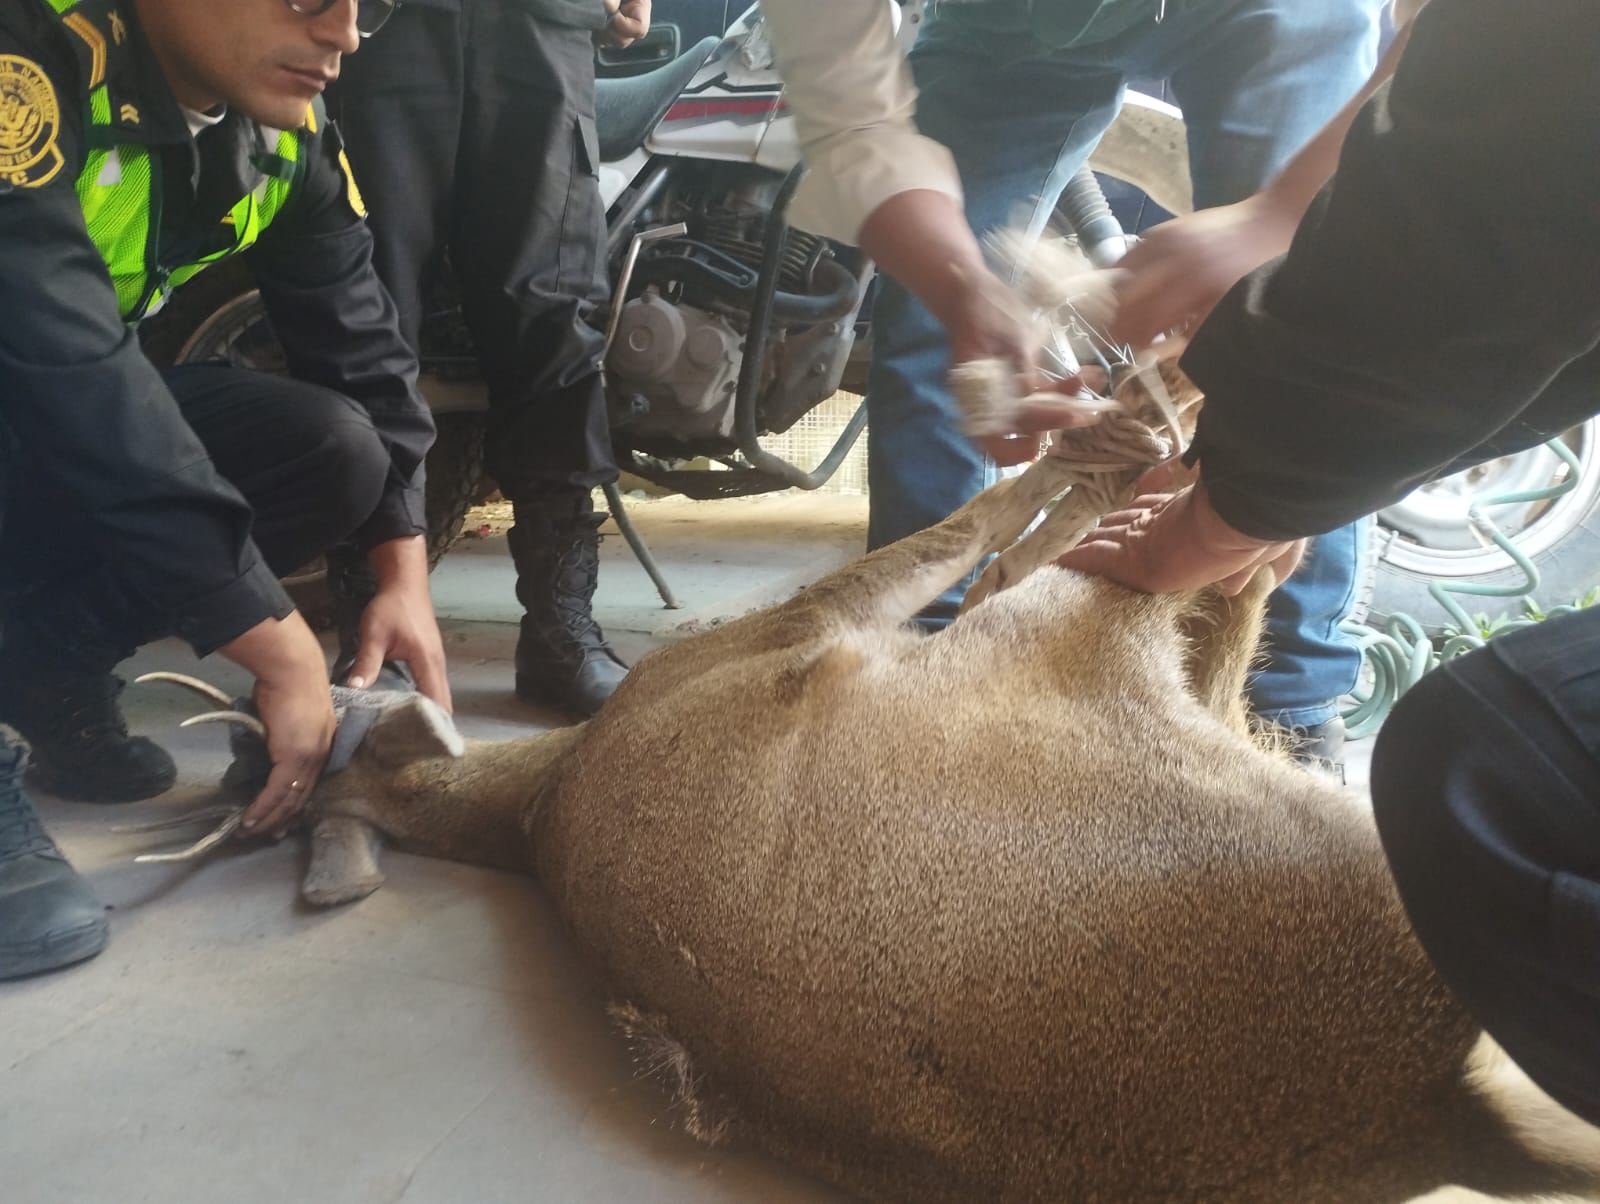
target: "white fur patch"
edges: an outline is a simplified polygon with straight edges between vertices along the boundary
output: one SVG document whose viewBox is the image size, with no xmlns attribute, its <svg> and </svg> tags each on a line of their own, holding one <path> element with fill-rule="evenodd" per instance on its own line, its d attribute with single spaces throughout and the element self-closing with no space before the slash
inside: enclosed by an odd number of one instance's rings
<svg viewBox="0 0 1600 1204">
<path fill-rule="evenodd" d="M 1497 1204 L 1508 1204 L 1504 1197 L 1491 1196 L 1466 1188 L 1452 1185 L 1440 1188 L 1423 1196 L 1414 1198 L 1409 1204 L 1480 1204 L 1493 1201 Z M 1543 1196 L 1523 1199 L 1519 1204 L 1591 1204 L 1577 1197 L 1558 1197 Z"/>
<path fill-rule="evenodd" d="M 1469 1057 L 1466 1072 L 1469 1084 L 1506 1121 L 1525 1148 L 1542 1158 L 1593 1173 L 1600 1173 L 1600 1127 L 1593 1126 L 1561 1106 L 1534 1083 L 1489 1036 L 1484 1035 Z"/>
<path fill-rule="evenodd" d="M 428 697 L 419 695 L 416 701 L 422 714 L 425 718 L 431 735 L 435 738 L 445 754 L 453 758 L 461 758 L 465 751 L 464 739 L 455 727 L 452 718 Z"/>
</svg>

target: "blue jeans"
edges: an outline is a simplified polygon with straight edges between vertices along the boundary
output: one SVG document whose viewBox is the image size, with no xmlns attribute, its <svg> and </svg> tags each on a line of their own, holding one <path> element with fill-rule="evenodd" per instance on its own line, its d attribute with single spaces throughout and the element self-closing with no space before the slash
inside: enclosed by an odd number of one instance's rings
<svg viewBox="0 0 1600 1204">
<path fill-rule="evenodd" d="M 1592 1123 L 1600 1124 L 1600 609 L 1590 608 L 1494 638 L 1487 646 L 1433 670 L 1399 702 L 1381 731 L 1373 754 L 1371 784 L 1375 818 L 1403 901 L 1425 951 L 1456 995 L 1521 1068 L 1557 1100 Z"/>
<path fill-rule="evenodd" d="M 1116 115 L 1129 78 L 1167 78 L 1185 115 L 1196 207 L 1230 204 L 1259 190 L 1355 93 L 1375 69 L 1381 0 L 1170 0 L 1165 19 L 1099 44 L 1062 50 L 1008 46 L 971 37 L 954 21 L 938 15 L 926 25 L 912 56 L 919 92 L 918 127 L 951 149 L 964 180 L 968 221 L 980 233 L 1006 224 L 1042 232 L 1061 192 Z M 876 548 L 940 521 L 996 479 L 996 468 L 967 442 L 945 380 L 949 357 L 943 331 L 925 308 L 894 282 L 883 278 L 873 313 L 873 358 L 869 379 L 869 546 Z M 1251 702 L 1257 713 L 1288 725 L 1316 725 L 1334 716 L 1334 701 L 1356 683 L 1360 653 L 1337 629 L 1352 604 L 1363 533 L 1352 526 L 1316 539 L 1306 568 L 1272 596 L 1268 618 L 1269 665 L 1253 684 Z M 965 581 L 940 601 L 959 601 Z"/>
</svg>

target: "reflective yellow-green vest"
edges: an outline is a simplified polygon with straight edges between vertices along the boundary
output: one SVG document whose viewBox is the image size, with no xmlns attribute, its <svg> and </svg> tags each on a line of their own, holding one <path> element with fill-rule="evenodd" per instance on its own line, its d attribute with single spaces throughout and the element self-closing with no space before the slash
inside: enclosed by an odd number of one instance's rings
<svg viewBox="0 0 1600 1204">
<path fill-rule="evenodd" d="M 87 91 L 83 99 L 85 141 L 90 150 L 75 183 L 89 233 L 111 274 L 123 320 L 133 324 L 160 306 L 168 292 L 211 264 L 250 247 L 284 207 L 304 165 L 305 143 L 326 120 L 320 99 L 310 108 L 304 128 L 278 132 L 273 154 L 258 154 L 252 162 L 261 174 L 256 186 L 236 203 L 222 221 L 230 230 L 231 244 L 190 262 L 161 263 L 159 245 L 162 202 L 161 176 L 151 147 L 119 136 L 120 125 L 114 118 L 107 78 L 118 74 L 119 58 L 132 53 L 124 20 L 106 0 L 44 0 L 71 34 L 87 48 Z"/>
</svg>

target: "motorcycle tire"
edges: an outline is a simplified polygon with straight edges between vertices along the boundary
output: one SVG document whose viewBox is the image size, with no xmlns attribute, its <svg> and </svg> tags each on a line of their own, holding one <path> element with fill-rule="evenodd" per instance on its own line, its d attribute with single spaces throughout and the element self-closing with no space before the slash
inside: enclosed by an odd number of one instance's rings
<svg viewBox="0 0 1600 1204">
<path fill-rule="evenodd" d="M 1422 487 L 1383 512 L 1374 525 L 1372 550 L 1375 566 L 1366 603 L 1365 623 L 1382 631 L 1397 612 L 1412 616 L 1433 639 L 1456 625 L 1430 594 L 1431 583 L 1488 585 L 1517 590 L 1527 579 L 1505 551 L 1477 537 L 1466 517 L 1467 506 L 1477 501 L 1539 572 L 1540 580 L 1530 596 L 1542 610 L 1574 603 L 1600 585 L 1600 419 L 1592 419 L 1562 436 L 1581 464 L 1571 491 L 1547 500 L 1488 507 L 1487 500 L 1497 495 L 1541 488 L 1569 474 L 1555 454 L 1542 447 L 1498 459 Z M 1483 596 L 1460 594 L 1455 598 L 1470 616 L 1521 615 L 1523 595 Z"/>
<path fill-rule="evenodd" d="M 158 368 L 208 360 L 221 360 L 257 371 L 285 372 L 283 353 L 274 336 L 246 264 L 235 259 L 206 270 L 175 292 L 167 305 L 140 325 L 140 337 L 145 354 Z M 429 569 L 434 568 L 460 535 L 468 509 L 478 501 L 482 478 L 485 414 L 473 411 L 453 411 L 435 415 L 437 438 L 426 459 L 426 539 Z M 311 626 L 323 629 L 332 623 L 333 608 L 320 559 L 284 577 L 282 582 Z"/>
</svg>

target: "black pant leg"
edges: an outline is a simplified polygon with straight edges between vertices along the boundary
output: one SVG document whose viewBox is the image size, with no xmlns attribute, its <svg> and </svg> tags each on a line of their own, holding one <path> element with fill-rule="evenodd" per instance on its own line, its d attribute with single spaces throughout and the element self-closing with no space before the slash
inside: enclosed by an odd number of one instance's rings
<svg viewBox="0 0 1600 1204">
<path fill-rule="evenodd" d="M 604 214 L 599 192 L 592 45 L 588 32 L 556 26 L 505 0 L 464 0 L 466 93 L 450 245 L 467 319 L 490 390 L 491 410 L 487 448 L 490 471 L 513 500 L 545 483 L 587 488 L 616 479 L 599 365 L 604 337 L 588 320 L 608 294 L 604 270 Z"/>
<path fill-rule="evenodd" d="M 368 223 L 374 237 L 374 266 L 397 304 L 402 334 L 415 350 L 432 289 L 437 281 L 448 236 L 458 138 L 462 120 L 463 69 L 460 12 L 402 4 L 377 36 L 364 43 L 359 54 L 347 56 L 331 103 L 369 212 Z"/>
<path fill-rule="evenodd" d="M 115 570 L 111 557 L 97 545 L 97 528 L 75 498 L 53 478 L 32 466 L 25 448 L 0 421 L 0 577 L 0 638 L 45 639 L 70 663 L 73 646 L 83 645 L 88 658 L 99 664 L 132 652 L 140 641 L 136 633 L 148 619 Z"/>
<path fill-rule="evenodd" d="M 1485 1028 L 1548 1093 L 1587 1120 L 1600 1124 L 1600 609 L 1591 609 L 1498 638 L 1485 649 L 1441 667 L 1422 681 L 1396 708 L 1379 736 L 1371 771 L 1375 813 L 1394 874 L 1418 935 L 1442 975 Z"/>
<path fill-rule="evenodd" d="M 239 490 L 254 512 L 252 536 L 266 563 L 279 575 L 287 574 L 347 539 L 369 519 L 381 499 L 392 464 L 367 412 L 354 401 L 330 389 L 296 380 L 213 365 L 193 365 L 163 373 L 188 422 L 206 448 L 218 472 Z"/>
<path fill-rule="evenodd" d="M 219 365 L 190 365 L 164 372 L 168 386 L 220 475 L 237 488 L 254 513 L 252 535 L 266 563 L 281 576 L 326 552 L 364 524 L 380 501 L 391 461 L 365 411 L 350 399 L 320 386 Z M 108 648 L 125 655 L 144 642 L 171 634 L 170 617 L 127 589 L 97 541 L 96 527 L 74 499 L 47 477 L 27 469 L 25 453 L 10 458 L 13 471 L 5 475 L 6 521 L 0 534 L 0 590 L 35 629 L 69 631 L 73 640 L 96 646 L 96 662 Z"/>
</svg>

